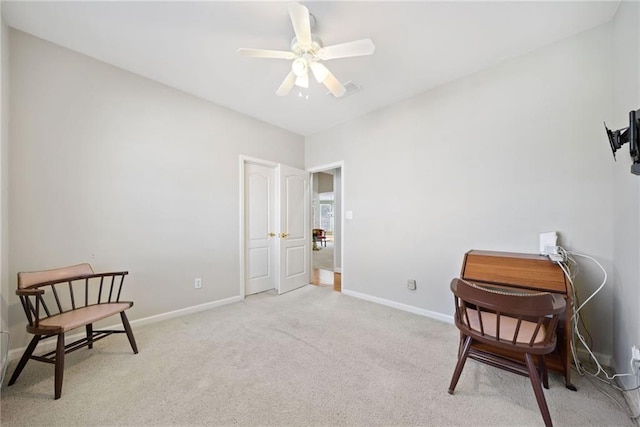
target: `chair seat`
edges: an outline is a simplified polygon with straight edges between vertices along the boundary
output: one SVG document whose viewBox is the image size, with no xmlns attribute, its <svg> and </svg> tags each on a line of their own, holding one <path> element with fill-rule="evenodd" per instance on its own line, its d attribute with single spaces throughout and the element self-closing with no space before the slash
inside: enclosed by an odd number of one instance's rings
<svg viewBox="0 0 640 427">
<path fill-rule="evenodd" d="M 518 319 L 501 314 L 500 319 L 500 340 L 513 341 L 518 321 Z M 529 321 L 523 320 L 521 323 L 516 342 L 523 344 L 528 344 L 534 335 L 537 324 Z M 482 323 L 485 335 L 496 337 L 496 330 L 497 316 L 495 313 L 482 311 Z M 477 331 L 481 331 L 480 326 L 478 311 L 474 309 L 468 309 L 467 312 L 471 328 Z M 546 337 L 546 328 L 542 325 L 533 343 L 542 343 Z"/>
<path fill-rule="evenodd" d="M 39 326 L 45 328 L 59 329 L 64 332 L 93 323 L 123 311 L 131 307 L 132 303 L 128 302 L 120 302 L 116 303 L 108 303 L 98 304 L 77 308 L 73 310 L 49 317 L 40 321 Z"/>
</svg>

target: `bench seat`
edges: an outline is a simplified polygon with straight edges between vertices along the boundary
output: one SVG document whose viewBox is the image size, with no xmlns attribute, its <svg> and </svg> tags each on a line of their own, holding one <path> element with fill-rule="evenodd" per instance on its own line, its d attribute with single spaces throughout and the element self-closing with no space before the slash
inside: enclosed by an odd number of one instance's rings
<svg viewBox="0 0 640 427">
<path fill-rule="evenodd" d="M 50 328 L 58 330 L 61 332 L 66 332 L 82 326 L 85 326 L 119 313 L 133 306 L 130 302 L 119 302 L 117 303 L 105 303 L 86 306 L 82 307 L 46 318 L 39 322 L 39 327 L 44 328 Z"/>
</svg>

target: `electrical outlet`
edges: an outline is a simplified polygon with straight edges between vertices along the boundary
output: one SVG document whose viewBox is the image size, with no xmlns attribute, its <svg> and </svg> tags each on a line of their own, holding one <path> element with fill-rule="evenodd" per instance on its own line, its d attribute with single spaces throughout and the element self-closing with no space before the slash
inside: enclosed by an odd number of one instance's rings
<svg viewBox="0 0 640 427">
<path fill-rule="evenodd" d="M 202 279 L 200 278 L 196 278 L 194 282 L 194 287 L 195 289 L 199 289 L 202 288 Z"/>
<path fill-rule="evenodd" d="M 638 349 L 635 345 L 633 346 L 632 347 L 632 360 L 635 362 L 640 362 L 640 349 Z"/>
<path fill-rule="evenodd" d="M 416 290 L 416 283 L 415 279 L 408 279 L 407 282 L 407 288 L 410 290 Z"/>
<path fill-rule="evenodd" d="M 552 254 L 548 254 L 549 259 L 554 262 L 563 262 L 565 261 L 563 256 L 560 254 L 554 254 L 550 253 Z"/>
</svg>

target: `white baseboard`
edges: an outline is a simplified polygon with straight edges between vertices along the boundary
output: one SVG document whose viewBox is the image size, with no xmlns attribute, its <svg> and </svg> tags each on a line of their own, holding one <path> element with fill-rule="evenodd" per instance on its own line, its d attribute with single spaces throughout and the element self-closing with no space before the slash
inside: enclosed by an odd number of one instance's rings
<svg viewBox="0 0 640 427">
<path fill-rule="evenodd" d="M 441 321 L 452 324 L 454 323 L 453 316 L 419 308 L 417 307 L 377 297 L 348 290 L 343 289 L 342 293 L 346 295 L 365 300 L 387 306 L 415 314 Z"/>
<path fill-rule="evenodd" d="M 141 326 L 175 318 L 211 309 L 217 307 L 241 301 L 243 297 L 237 296 L 229 298 L 210 302 L 180 309 L 169 312 L 134 320 L 130 322 L 132 326 Z"/>
<path fill-rule="evenodd" d="M 147 317 L 130 321 L 131 326 L 141 326 L 155 323 L 207 310 L 217 307 L 241 301 L 243 297 L 237 296 L 229 298 L 210 302 Z M 39 343 L 37 350 L 40 352 L 47 352 L 55 350 L 56 344 L 56 340 L 52 339 Z M 11 349 L 8 354 L 8 360 L 13 360 L 21 357 L 26 347 Z M 72 342 L 81 339 L 86 336 L 84 332 L 80 332 L 72 335 L 67 335 L 64 339 L 68 342 Z M 98 328 L 106 330 L 113 329 L 115 330 L 122 328 L 121 322 L 109 326 Z"/>
</svg>

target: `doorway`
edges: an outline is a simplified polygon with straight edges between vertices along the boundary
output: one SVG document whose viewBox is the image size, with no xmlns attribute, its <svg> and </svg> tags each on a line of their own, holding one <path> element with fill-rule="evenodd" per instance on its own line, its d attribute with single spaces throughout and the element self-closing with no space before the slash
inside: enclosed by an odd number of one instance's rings
<svg viewBox="0 0 640 427">
<path fill-rule="evenodd" d="M 318 286 L 330 287 L 337 291 L 342 291 L 342 221 L 343 167 L 342 162 L 310 170 L 312 187 L 311 196 L 311 230 L 312 240 L 311 263 L 311 283 Z"/>
</svg>

